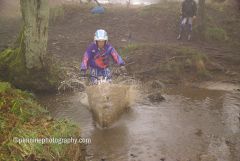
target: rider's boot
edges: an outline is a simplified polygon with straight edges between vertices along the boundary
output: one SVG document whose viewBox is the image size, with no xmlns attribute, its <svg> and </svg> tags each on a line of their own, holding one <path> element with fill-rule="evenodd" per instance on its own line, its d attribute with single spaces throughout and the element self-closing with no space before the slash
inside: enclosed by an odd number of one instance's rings
<svg viewBox="0 0 240 161">
<path fill-rule="evenodd" d="M 180 40 L 181 38 L 181 34 L 179 34 L 177 38 L 177 40 Z"/>
<path fill-rule="evenodd" d="M 188 38 L 187 38 L 189 42 L 191 39 L 191 34 L 188 34 Z"/>
</svg>

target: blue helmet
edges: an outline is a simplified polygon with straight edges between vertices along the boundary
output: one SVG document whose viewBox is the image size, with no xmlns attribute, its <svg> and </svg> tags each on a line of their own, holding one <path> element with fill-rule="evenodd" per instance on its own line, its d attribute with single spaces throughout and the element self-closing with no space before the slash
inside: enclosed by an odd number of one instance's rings
<svg viewBox="0 0 240 161">
<path fill-rule="evenodd" d="M 103 40 L 108 41 L 108 36 L 106 31 L 102 29 L 100 29 L 96 31 L 95 34 L 94 39 L 95 41 L 99 41 Z"/>
</svg>

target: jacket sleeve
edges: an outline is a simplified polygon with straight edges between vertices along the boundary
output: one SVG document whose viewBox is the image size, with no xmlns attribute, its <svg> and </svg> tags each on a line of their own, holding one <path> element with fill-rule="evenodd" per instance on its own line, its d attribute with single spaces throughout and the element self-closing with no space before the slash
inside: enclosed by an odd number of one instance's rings
<svg viewBox="0 0 240 161">
<path fill-rule="evenodd" d="M 91 51 L 90 48 L 92 47 L 89 46 L 87 50 L 85 52 L 82 60 L 81 67 L 80 66 L 81 70 L 87 70 L 89 58 L 90 52 Z"/>
<path fill-rule="evenodd" d="M 115 63 L 118 63 L 116 64 L 123 66 L 121 65 L 125 65 L 125 63 L 121 57 L 113 47 L 111 50 L 111 55 Z"/>
</svg>

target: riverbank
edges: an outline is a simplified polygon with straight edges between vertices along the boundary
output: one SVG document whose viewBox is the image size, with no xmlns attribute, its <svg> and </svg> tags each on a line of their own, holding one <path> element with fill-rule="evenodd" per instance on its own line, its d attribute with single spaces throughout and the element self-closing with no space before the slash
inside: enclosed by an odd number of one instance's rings
<svg viewBox="0 0 240 161">
<path fill-rule="evenodd" d="M 80 129 L 75 125 L 67 120 L 55 120 L 49 115 L 48 111 L 39 105 L 32 94 L 27 92 L 12 88 L 10 84 L 5 82 L 0 82 L 0 132 L 1 130 L 0 139 L 0 145 L 1 143 L 0 152 L 0 160 L 10 161 L 11 160 L 25 160 L 29 161 L 38 160 L 61 160 L 84 161 L 84 150 L 85 144 L 76 144 L 72 143 L 62 140 L 61 141 L 58 139 L 75 138 L 80 138 Z M 43 139 L 51 139 L 55 137 L 55 142 L 43 142 L 39 140 Z M 36 139 L 39 139 L 36 143 Z"/>
</svg>

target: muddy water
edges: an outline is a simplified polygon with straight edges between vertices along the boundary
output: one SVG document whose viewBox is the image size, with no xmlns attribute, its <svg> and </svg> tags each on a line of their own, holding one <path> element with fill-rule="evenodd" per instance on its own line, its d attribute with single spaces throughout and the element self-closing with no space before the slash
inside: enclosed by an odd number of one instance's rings
<svg viewBox="0 0 240 161">
<path fill-rule="evenodd" d="M 77 93 L 68 95 L 48 96 L 41 96 L 40 101 L 44 103 L 48 108 L 52 116 L 59 118 L 68 118 L 72 120 L 80 126 L 82 130 L 82 137 L 91 138 L 92 142 L 87 148 L 87 160 L 92 161 L 98 161 L 102 160 L 109 161 L 156 161 L 160 160 L 173 161 L 188 161 L 186 160 L 196 161 L 200 160 L 210 161 L 215 159 L 219 161 L 240 161 L 240 93 L 236 91 L 229 92 L 192 88 L 180 87 L 167 90 L 165 95 L 166 101 L 161 103 L 153 104 L 146 100 L 138 100 L 128 113 L 124 114 L 118 122 L 108 129 L 101 129 L 97 128 L 87 107 L 82 102 L 82 93 Z"/>
<path fill-rule="evenodd" d="M 162 0 L 130 0 L 131 6 L 132 4 L 135 5 L 148 5 L 160 2 Z M 99 2 L 104 4 L 105 2 L 105 4 L 110 3 L 114 3 L 112 4 L 116 3 L 125 4 L 129 3 L 129 0 L 98 0 Z"/>
</svg>

